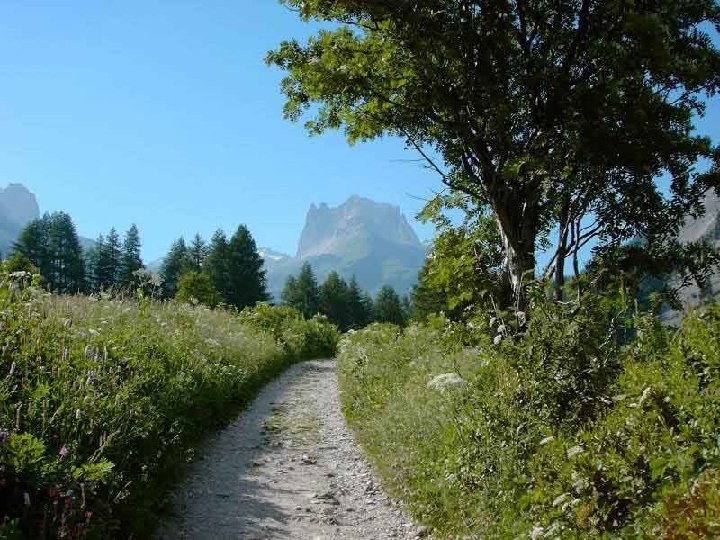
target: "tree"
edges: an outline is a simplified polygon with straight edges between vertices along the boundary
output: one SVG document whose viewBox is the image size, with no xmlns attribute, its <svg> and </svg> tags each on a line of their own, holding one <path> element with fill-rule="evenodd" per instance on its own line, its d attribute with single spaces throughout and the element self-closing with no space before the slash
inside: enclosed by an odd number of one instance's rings
<svg viewBox="0 0 720 540">
<path fill-rule="evenodd" d="M 113 226 L 104 241 L 99 247 L 100 275 L 102 276 L 101 287 L 106 288 L 114 288 L 120 284 L 121 264 L 122 251 L 120 237 L 116 230 Z"/>
<path fill-rule="evenodd" d="M 63 212 L 56 212 L 51 214 L 47 213 L 40 218 L 29 223 L 21 233 L 14 247 L 14 251 L 25 256 L 38 268 L 52 290 L 59 293 L 76 293 L 85 290 L 85 268 L 82 250 L 74 223 L 68 214 Z"/>
<path fill-rule="evenodd" d="M 353 276 L 350 281 L 348 286 L 346 295 L 347 299 L 348 327 L 354 329 L 358 329 L 363 327 L 370 323 L 372 318 L 372 299 L 369 299 L 369 307 L 367 297 L 360 288 L 355 276 Z"/>
<path fill-rule="evenodd" d="M 406 321 L 400 298 L 392 287 L 388 286 L 383 286 L 379 292 L 374 303 L 374 318 L 376 322 L 392 323 L 398 325 L 404 325 Z"/>
<path fill-rule="evenodd" d="M 202 270 L 208 253 L 208 248 L 203 238 L 197 233 L 196 233 L 192 240 L 188 250 L 188 254 L 192 263 L 193 269 L 198 272 Z"/>
<path fill-rule="evenodd" d="M 177 292 L 175 298 L 181 301 L 191 303 L 196 302 L 211 308 L 216 307 L 222 300 L 221 296 L 215 288 L 210 277 L 205 273 L 194 271 L 187 271 L 179 279 Z"/>
<path fill-rule="evenodd" d="M 320 287 L 318 293 L 318 305 L 320 313 L 324 314 L 332 322 L 337 325 L 341 331 L 347 331 L 351 326 L 351 322 L 349 317 L 348 302 L 349 298 L 348 293 L 348 284 L 341 278 L 337 272 L 333 271 L 327 277 L 325 281 Z"/>
<path fill-rule="evenodd" d="M 227 238 L 225 234 L 222 230 L 217 230 L 213 235 L 208 247 L 203 270 L 210 278 L 214 287 L 221 295 L 224 301 L 228 303 L 229 295 L 230 276 L 229 267 L 229 248 Z"/>
<path fill-rule="evenodd" d="M 299 274 L 297 278 L 289 278 L 285 285 L 282 295 L 282 300 L 283 304 L 293 307 L 302 313 L 304 317 L 309 318 L 317 314 L 319 310 L 319 291 L 317 280 L 310 264 L 306 262 L 302 266 Z"/>
<path fill-rule="evenodd" d="M 545 272 L 563 280 L 565 259 L 570 258 L 577 273 L 578 250 L 593 239 L 612 248 L 637 235 L 656 247 L 674 237 L 688 212 L 701 213 L 701 195 L 718 176 L 699 175 L 694 167 L 700 158 L 713 156 L 710 140 L 693 134 L 692 117 L 704 113 L 703 97 L 720 90 L 720 54 L 709 33 L 720 24 L 720 5 L 714 0 L 659 0 L 651 2 L 545 1 L 375 0 L 282 0 L 304 19 L 331 23 L 304 44 L 286 40 L 266 60 L 284 70 L 285 116 L 294 121 L 311 111 L 315 115 L 305 124 L 312 134 L 343 127 L 349 142 L 369 140 L 388 134 L 402 137 L 453 190 L 464 193 L 491 210 L 503 245 L 504 258 L 518 309 L 526 307 L 525 283 L 536 276 L 536 247 L 556 230 L 555 257 Z M 662 173 L 670 176 L 669 193 L 664 195 L 656 180 Z"/>
<path fill-rule="evenodd" d="M 177 291 L 178 281 L 181 275 L 186 272 L 191 270 L 192 264 L 184 238 L 180 236 L 171 246 L 168 253 L 163 262 L 161 270 L 161 274 L 163 282 L 163 292 L 166 298 L 170 298 L 174 297 Z"/>
<path fill-rule="evenodd" d="M 126 233 L 123 241 L 119 275 L 119 284 L 123 287 L 135 285 L 139 282 L 136 273 L 139 269 L 143 268 L 143 264 L 140 253 L 141 245 L 139 233 L 137 226 L 133 223 L 130 228 Z"/>
<path fill-rule="evenodd" d="M 240 225 L 228 244 L 228 275 L 227 302 L 240 310 L 248 306 L 252 306 L 261 301 L 267 300 L 265 272 L 263 268 L 264 263 L 262 258 L 258 253 L 255 241 L 246 226 Z"/>
</svg>

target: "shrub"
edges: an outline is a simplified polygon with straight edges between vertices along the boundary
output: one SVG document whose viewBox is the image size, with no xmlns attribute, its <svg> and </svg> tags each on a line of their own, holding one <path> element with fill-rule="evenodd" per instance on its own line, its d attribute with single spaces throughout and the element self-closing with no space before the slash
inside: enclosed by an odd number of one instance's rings
<svg viewBox="0 0 720 540">
<path fill-rule="evenodd" d="M 469 329 L 440 320 L 406 329 L 376 325 L 343 338 L 339 347 L 340 375 L 343 407 L 352 428 L 376 464 L 389 489 L 405 500 L 418 518 L 433 528 L 437 536 L 481 534 L 488 538 L 692 537 L 717 525 L 718 499 L 714 493 L 720 456 L 720 307 L 689 315 L 678 332 L 671 333 L 650 316 L 628 317 L 607 299 L 587 297 L 581 305 L 541 305 L 530 314 L 529 325 L 522 339 L 501 331 L 502 340 L 496 344 L 476 332 L 472 348 L 467 346 Z M 427 383 L 442 373 L 455 373 L 468 383 L 444 392 Z"/>
<path fill-rule="evenodd" d="M 203 434 L 231 419 L 263 383 L 297 357 L 275 339 L 275 334 L 250 317 L 178 303 L 159 303 L 144 299 L 129 301 L 52 295 L 28 286 L 31 276 L 20 273 L 0 276 L 0 537 L 22 534 L 31 537 L 74 537 L 86 535 L 101 538 L 148 534 L 156 520 L 153 513 Z M 328 347 L 335 330 L 320 320 L 292 326 L 304 354 Z"/>
</svg>

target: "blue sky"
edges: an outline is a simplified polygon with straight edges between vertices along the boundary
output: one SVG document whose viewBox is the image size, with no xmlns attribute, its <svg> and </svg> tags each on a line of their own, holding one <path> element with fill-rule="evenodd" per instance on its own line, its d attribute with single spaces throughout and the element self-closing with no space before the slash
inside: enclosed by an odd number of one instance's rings
<svg viewBox="0 0 720 540">
<path fill-rule="evenodd" d="M 248 224 L 259 245 L 294 253 L 309 205 L 314 202 L 340 203 L 353 193 L 399 205 L 410 219 L 422 206 L 421 200 L 442 187 L 434 174 L 406 160 L 414 158 L 397 139 L 349 147 L 339 133 L 310 139 L 301 126 L 282 119 L 281 73 L 264 65 L 264 53 L 286 38 L 307 36 L 311 29 L 275 0 L 191 2 L 124 1 L 46 2 L 5 0 L 0 7 L 0 184 L 23 182 L 38 196 L 42 211 L 67 210 L 84 236 L 94 237 L 114 226 L 123 231 L 134 221 L 142 232 L 146 260 L 161 256 L 175 237 L 199 232 L 208 238 L 218 226 L 230 232 L 240 223 Z M 432 231 L 415 225 L 425 239 Z"/>
<path fill-rule="evenodd" d="M 409 160 L 416 158 L 400 141 L 389 139 L 349 148 L 340 133 L 309 138 L 300 125 L 282 120 L 282 98 L 278 86 L 282 74 L 263 65 L 264 53 L 286 38 L 305 36 L 313 30 L 274 0 L 188 1 L 128 1 L 46 2 L 4 0 L 0 5 L 0 186 L 19 181 L 36 193 L 43 211 L 68 210 L 83 236 L 94 237 L 114 226 L 123 231 L 134 221 L 142 232 L 145 257 L 149 262 L 163 255 L 173 238 L 198 232 L 208 238 L 218 226 L 230 232 L 240 223 L 248 224 L 259 245 L 293 253 L 310 203 L 339 204 L 353 193 L 396 204 L 411 218 L 422 206 L 422 200 L 442 187 L 437 176 Z M 715 102 L 699 125 L 704 132 L 720 139 L 720 109 Z M 430 238 L 431 229 L 413 224 L 423 239 Z"/>
</svg>

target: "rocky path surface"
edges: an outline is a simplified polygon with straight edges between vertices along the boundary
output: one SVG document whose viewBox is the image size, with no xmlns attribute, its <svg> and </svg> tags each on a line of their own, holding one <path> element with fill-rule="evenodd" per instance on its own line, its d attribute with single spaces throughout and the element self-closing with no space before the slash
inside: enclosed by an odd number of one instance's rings
<svg viewBox="0 0 720 540">
<path fill-rule="evenodd" d="M 255 539 L 278 538 L 317 539 L 346 539 L 417 538 L 423 535 L 423 530 L 413 526 L 401 508 L 387 498 L 376 483 L 371 469 L 364 461 L 346 426 L 340 410 L 334 360 L 307 362 L 295 365 L 264 389 L 250 407 L 231 425 L 216 436 L 202 451 L 202 457 L 191 466 L 185 482 L 174 494 L 172 516 L 160 526 L 159 538 L 216 539 Z"/>
</svg>

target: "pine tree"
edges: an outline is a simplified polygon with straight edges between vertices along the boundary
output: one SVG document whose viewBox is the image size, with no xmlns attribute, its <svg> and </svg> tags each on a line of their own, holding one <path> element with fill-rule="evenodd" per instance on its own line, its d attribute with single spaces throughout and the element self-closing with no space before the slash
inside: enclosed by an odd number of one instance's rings
<svg viewBox="0 0 720 540">
<path fill-rule="evenodd" d="M 205 258 L 203 272 L 208 275 L 214 287 L 220 294 L 224 302 L 229 303 L 229 297 L 230 278 L 229 267 L 229 247 L 227 238 L 225 234 L 222 230 L 218 230 L 214 233 L 207 250 L 207 255 Z"/>
<path fill-rule="evenodd" d="M 411 308 L 410 313 L 413 319 L 420 321 L 426 320 L 429 315 L 449 311 L 449 306 L 447 294 L 436 285 L 430 282 L 428 278 L 429 266 L 427 260 L 418 274 L 418 282 L 413 288 L 411 295 Z"/>
<path fill-rule="evenodd" d="M 363 327 L 370 323 L 372 318 L 372 301 L 370 298 L 368 307 L 368 299 L 360 288 L 355 275 L 351 279 L 347 289 L 347 295 L 346 307 L 348 314 L 348 324 L 349 328 L 358 329 Z"/>
<path fill-rule="evenodd" d="M 100 248 L 100 263 L 102 279 L 101 284 L 102 288 L 113 288 L 119 285 L 121 256 L 122 256 L 120 236 L 114 226 L 108 234 L 103 244 Z"/>
<path fill-rule="evenodd" d="M 401 325 L 405 325 L 405 318 L 400 299 L 395 290 L 389 286 L 384 286 L 378 294 L 374 303 L 374 317 L 377 322 L 383 322 Z"/>
<path fill-rule="evenodd" d="M 298 306 L 298 301 L 297 278 L 291 274 L 286 280 L 283 289 L 281 293 L 281 303 L 284 305 L 294 307 Z"/>
<path fill-rule="evenodd" d="M 199 272 L 203 269 L 204 263 L 208 253 L 208 248 L 203 238 L 197 233 L 196 233 L 192 240 L 188 249 L 188 254 L 194 271 Z"/>
<path fill-rule="evenodd" d="M 64 212 L 58 212 L 51 214 L 46 214 L 41 218 L 28 224 L 21 233 L 14 247 L 15 252 L 23 254 L 38 268 L 52 290 L 59 293 L 77 293 L 85 290 L 85 268 L 82 250 L 74 223 L 68 214 Z"/>
<path fill-rule="evenodd" d="M 141 243 L 138 229 L 134 223 L 126 233 L 123 241 L 119 275 L 119 283 L 122 287 L 135 286 L 138 282 L 135 272 L 143 267 L 143 264 L 140 253 Z"/>
<path fill-rule="evenodd" d="M 170 298 L 174 297 L 177 291 L 178 281 L 182 274 L 192 269 L 192 264 L 184 238 L 180 237 L 171 246 L 161 268 L 161 274 L 163 281 L 163 293 L 166 298 Z"/>
<path fill-rule="evenodd" d="M 310 264 L 306 262 L 302 265 L 301 270 L 294 283 L 286 283 L 286 287 L 288 294 L 283 293 L 283 303 L 297 309 L 308 319 L 318 313 L 319 307 L 319 290 L 316 278 Z"/>
<path fill-rule="evenodd" d="M 100 290 L 105 280 L 102 274 L 102 256 L 105 240 L 103 235 L 100 234 L 94 244 L 86 253 L 86 272 L 89 290 L 92 292 L 96 292 Z"/>
<path fill-rule="evenodd" d="M 255 241 L 246 226 L 240 225 L 228 244 L 228 277 L 227 302 L 239 309 L 254 305 L 258 302 L 267 300 L 265 272 L 263 268 L 264 263 L 262 258 L 258 253 Z"/>
<path fill-rule="evenodd" d="M 332 271 L 327 277 L 325 281 L 319 288 L 319 311 L 326 316 L 332 322 L 336 324 L 341 331 L 345 331 L 350 328 L 351 322 L 349 317 L 348 304 L 348 285 L 339 275 L 336 271 Z"/>
</svg>

